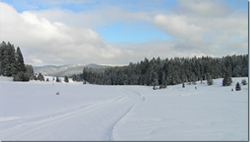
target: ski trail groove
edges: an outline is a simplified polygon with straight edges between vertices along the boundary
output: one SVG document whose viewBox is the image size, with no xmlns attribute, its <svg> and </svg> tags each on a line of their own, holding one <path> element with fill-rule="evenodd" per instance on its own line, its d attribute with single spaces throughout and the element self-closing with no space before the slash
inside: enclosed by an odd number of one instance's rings
<svg viewBox="0 0 250 142">
<path fill-rule="evenodd" d="M 145 102 L 146 99 L 145 96 L 141 95 L 139 92 L 129 89 L 126 88 L 126 91 L 123 91 L 127 94 L 131 96 L 132 96 L 129 92 L 128 94 L 128 90 L 130 92 L 132 92 L 139 96 L 140 97 L 140 101 L 135 104 L 125 113 L 124 114 L 119 120 L 116 121 L 118 122 L 114 122 L 116 123 L 112 126 L 110 136 L 108 140 L 109 141 L 115 141 L 119 139 L 119 136 L 115 134 L 115 130 L 118 129 L 119 126 L 122 125 L 127 118 L 129 114 L 134 108 L 144 102 Z"/>
<path fill-rule="evenodd" d="M 131 111 L 135 106 L 144 101 L 136 95 L 131 91 L 125 90 L 123 96 L 107 101 L 80 107 L 76 109 L 69 112 L 64 113 L 60 113 L 50 118 L 43 117 L 39 119 L 35 119 L 32 121 L 20 126 L 20 125 L 13 127 L 10 129 L 4 131 L 6 132 L 1 132 L 2 135 L 7 134 L 5 140 L 34 140 L 35 136 L 37 138 L 35 140 L 54 140 L 52 135 L 60 135 L 63 140 L 108 140 L 114 140 L 115 136 L 113 134 L 117 124 L 126 119 L 126 117 Z M 77 132 L 73 132 L 80 129 L 81 131 Z"/>
</svg>

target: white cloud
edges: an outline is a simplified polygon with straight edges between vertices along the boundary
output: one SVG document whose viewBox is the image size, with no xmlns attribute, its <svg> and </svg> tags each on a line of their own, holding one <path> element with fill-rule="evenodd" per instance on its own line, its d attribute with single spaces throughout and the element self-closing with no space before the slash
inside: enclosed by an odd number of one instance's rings
<svg viewBox="0 0 250 142">
<path fill-rule="evenodd" d="M 193 25 L 195 24 L 190 23 L 187 21 L 188 17 L 175 15 L 168 16 L 166 15 L 156 15 L 153 20 L 153 23 L 168 34 L 173 36 L 176 37 L 189 36 L 193 34 L 198 34 L 202 32 L 202 30 L 200 27 Z"/>
<path fill-rule="evenodd" d="M 203 1 L 183 0 L 177 2 L 176 10 L 167 9 L 158 11 L 157 8 L 151 8 L 151 11 L 131 11 L 127 10 L 123 7 L 104 5 L 106 6 L 99 6 L 83 11 L 78 12 L 62 9 L 51 9 L 36 11 L 26 11 L 22 13 L 18 13 L 13 7 L 4 3 L 0 3 L 0 23 L 0 40 L 9 41 L 21 47 L 25 58 L 26 63 L 37 65 L 48 64 L 88 63 L 115 64 L 125 64 L 142 60 L 146 57 L 150 58 L 155 57 L 168 58 L 177 56 L 181 57 L 209 55 L 216 56 L 224 56 L 232 53 L 243 54 L 247 54 L 247 32 L 248 28 L 247 23 L 247 11 L 234 9 L 226 4 L 216 0 L 210 1 Z M 171 37 L 169 41 L 153 41 L 135 44 L 131 43 L 108 43 L 93 30 L 95 27 L 100 26 L 118 23 L 123 22 L 127 24 L 131 24 L 143 22 L 153 24 L 157 28 Z M 238 41 L 239 37 L 246 40 Z"/>
<path fill-rule="evenodd" d="M 232 13 L 234 9 L 229 5 L 224 2 L 225 1 L 219 0 L 177 0 L 178 6 L 182 14 L 187 14 L 191 16 L 195 16 L 210 17 L 223 17 L 228 15 Z"/>
<path fill-rule="evenodd" d="M 80 62 L 91 62 L 91 60 L 94 59 L 92 62 L 98 62 L 105 61 L 105 59 L 111 59 L 120 56 L 121 52 L 120 50 L 111 46 L 104 42 L 102 38 L 94 31 L 88 28 L 74 27 L 70 27 L 62 23 L 58 22 L 51 23 L 50 21 L 45 18 L 40 18 L 35 14 L 26 11 L 20 14 L 12 7 L 4 3 L 0 3 L 1 9 L 1 33 L 0 40 L 5 41 L 9 41 L 14 44 L 19 44 L 16 46 L 20 46 L 23 51 L 25 55 L 26 63 L 33 64 L 59 64 Z"/>
</svg>

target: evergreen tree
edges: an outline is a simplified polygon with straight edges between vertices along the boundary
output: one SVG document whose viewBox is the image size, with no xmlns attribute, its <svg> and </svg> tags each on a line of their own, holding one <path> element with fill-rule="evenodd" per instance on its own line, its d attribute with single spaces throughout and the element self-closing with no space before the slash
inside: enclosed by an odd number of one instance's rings
<svg viewBox="0 0 250 142">
<path fill-rule="evenodd" d="M 246 79 L 243 79 L 242 81 L 242 85 L 247 85 L 247 83 Z"/>
<path fill-rule="evenodd" d="M 153 72 L 152 77 L 152 84 L 154 91 L 156 89 L 155 86 L 157 86 L 159 84 L 158 79 L 157 73 L 155 72 Z"/>
<path fill-rule="evenodd" d="M 222 85 L 225 86 L 230 86 L 232 84 L 232 80 L 231 76 L 229 72 L 226 72 L 225 75 L 225 77 L 224 77 Z"/>
<path fill-rule="evenodd" d="M 208 74 L 207 77 L 207 84 L 210 85 L 208 86 L 213 85 L 213 80 L 210 74 Z"/>
<path fill-rule="evenodd" d="M 56 80 L 56 82 L 61 82 L 61 81 L 57 75 Z"/>
<path fill-rule="evenodd" d="M 68 83 L 69 81 L 67 76 L 64 77 L 64 82 Z"/>
<path fill-rule="evenodd" d="M 160 88 L 166 88 L 167 86 L 165 73 L 163 70 L 162 75 L 162 84 Z"/>
<path fill-rule="evenodd" d="M 45 81 L 45 80 L 44 76 L 40 73 L 39 72 L 37 79 L 37 80 L 44 81 Z"/>
<path fill-rule="evenodd" d="M 18 71 L 25 72 L 26 70 L 23 57 L 22 53 L 19 47 L 17 47 L 16 56 L 16 64 Z"/>
<path fill-rule="evenodd" d="M 13 81 L 21 81 L 25 82 L 30 80 L 29 75 L 28 73 L 20 72 L 17 73 L 17 74 L 13 76 Z"/>
<path fill-rule="evenodd" d="M 34 71 L 32 65 L 25 65 L 26 71 L 26 72 L 29 76 L 30 80 L 33 80 L 34 78 Z"/>
<path fill-rule="evenodd" d="M 241 89 L 240 83 L 238 82 L 237 81 L 236 87 L 236 91 L 240 91 Z"/>
</svg>

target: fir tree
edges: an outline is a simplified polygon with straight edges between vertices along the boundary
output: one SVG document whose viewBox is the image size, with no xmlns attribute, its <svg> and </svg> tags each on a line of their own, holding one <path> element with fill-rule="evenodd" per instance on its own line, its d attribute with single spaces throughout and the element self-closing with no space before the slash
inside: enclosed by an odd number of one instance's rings
<svg viewBox="0 0 250 142">
<path fill-rule="evenodd" d="M 64 77 L 64 82 L 68 83 L 69 81 L 67 76 Z"/>
<path fill-rule="evenodd" d="M 44 76 L 40 73 L 39 72 L 37 79 L 37 80 L 44 81 L 45 81 L 45 80 Z"/>
<path fill-rule="evenodd" d="M 230 74 L 228 73 L 230 72 L 226 72 L 225 75 L 225 77 L 224 77 L 222 85 L 225 86 L 230 86 L 232 83 L 232 79 Z"/>
<path fill-rule="evenodd" d="M 165 73 L 163 70 L 162 75 L 162 84 L 160 88 L 166 88 L 167 86 Z"/>
<path fill-rule="evenodd" d="M 29 75 L 26 71 L 26 73 L 22 72 L 18 72 L 17 74 L 13 76 L 13 81 L 21 81 L 25 82 L 30 80 Z"/>
<path fill-rule="evenodd" d="M 243 79 L 241 83 L 243 84 L 241 85 L 247 85 L 247 83 L 246 79 Z"/>
<path fill-rule="evenodd" d="M 25 72 L 26 70 L 23 57 L 22 53 L 19 47 L 17 47 L 16 56 L 16 64 L 18 71 Z"/>
<path fill-rule="evenodd" d="M 240 83 L 238 82 L 237 81 L 236 88 L 235 90 L 237 91 L 240 91 L 241 89 Z"/>
<path fill-rule="evenodd" d="M 155 86 L 157 86 L 159 84 L 158 79 L 157 73 L 155 72 L 153 72 L 152 77 L 152 84 L 154 91 L 156 89 Z"/>
<path fill-rule="evenodd" d="M 213 78 L 212 80 L 211 75 L 208 74 L 207 77 L 207 84 L 210 85 L 208 86 L 213 85 Z"/>
<path fill-rule="evenodd" d="M 56 80 L 56 82 L 61 82 L 61 81 L 57 75 Z"/>
</svg>

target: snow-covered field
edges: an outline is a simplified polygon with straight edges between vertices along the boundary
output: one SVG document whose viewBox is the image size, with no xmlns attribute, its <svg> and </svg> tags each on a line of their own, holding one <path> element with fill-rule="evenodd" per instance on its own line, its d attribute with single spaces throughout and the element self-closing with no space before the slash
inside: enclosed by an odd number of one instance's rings
<svg viewBox="0 0 250 142">
<path fill-rule="evenodd" d="M 197 90 L 194 85 L 186 85 L 185 89 L 181 85 L 169 86 L 163 90 L 153 90 L 152 87 L 142 86 L 103 86 L 69 82 L 71 83 L 63 83 L 32 81 L 28 82 L 11 82 L 12 78 L 0 77 L 0 140 L 142 140 L 140 141 L 149 140 L 180 141 L 184 140 L 193 141 L 195 140 L 200 141 L 222 141 L 248 141 L 248 86 L 242 86 L 242 91 L 230 91 L 235 88 L 235 84 L 244 78 L 233 78 L 233 82 L 232 86 L 226 87 L 222 87 L 222 79 L 218 79 L 214 80 L 214 85 L 210 86 L 197 82 Z M 61 94 L 56 95 L 57 91 Z"/>
</svg>

